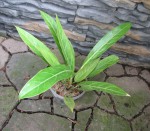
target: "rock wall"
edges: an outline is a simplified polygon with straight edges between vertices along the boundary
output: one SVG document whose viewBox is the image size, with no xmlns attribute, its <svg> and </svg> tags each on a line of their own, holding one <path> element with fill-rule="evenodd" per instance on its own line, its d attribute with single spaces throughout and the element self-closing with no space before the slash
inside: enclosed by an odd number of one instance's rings
<svg viewBox="0 0 150 131">
<path fill-rule="evenodd" d="M 35 36 L 48 43 L 51 47 L 55 47 L 54 41 L 50 35 L 48 30 L 41 17 L 38 10 L 43 10 L 50 14 L 51 16 L 55 17 L 55 14 L 57 14 L 61 20 L 66 33 L 72 42 L 74 48 L 82 54 L 86 55 L 100 38 L 106 33 L 114 27 L 123 22 L 128 21 L 132 22 L 132 27 L 131 31 L 108 51 L 104 56 L 111 54 L 116 54 L 121 57 L 120 63 L 130 64 L 130 65 L 147 67 L 150 68 L 150 0 L 0 0 L 0 36 L 10 36 L 15 38 L 19 37 L 13 25 L 18 25 L 32 32 Z"/>
</svg>

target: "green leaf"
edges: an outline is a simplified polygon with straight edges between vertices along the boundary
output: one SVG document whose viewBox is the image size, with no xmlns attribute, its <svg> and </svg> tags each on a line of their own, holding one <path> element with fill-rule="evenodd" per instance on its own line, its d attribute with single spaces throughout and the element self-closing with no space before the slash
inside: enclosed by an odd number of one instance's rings
<svg viewBox="0 0 150 131">
<path fill-rule="evenodd" d="M 21 27 L 16 27 L 17 30 L 21 38 L 24 42 L 25 44 L 29 46 L 29 47 L 33 52 L 44 60 L 48 62 L 51 66 L 55 66 L 60 64 L 56 56 L 51 52 L 49 48 L 36 38 L 32 35 L 26 31 L 20 28 Z"/>
<path fill-rule="evenodd" d="M 61 48 L 61 47 L 59 43 L 59 41 L 57 37 L 57 25 L 55 21 L 51 16 L 46 13 L 42 11 L 40 11 L 40 13 L 45 22 L 49 28 L 49 30 L 53 37 L 55 41 L 55 43 L 56 43 L 59 50 L 64 60 L 64 58 L 63 54 Z"/>
<path fill-rule="evenodd" d="M 64 103 L 69 107 L 72 112 L 73 112 L 74 106 L 75 108 L 75 104 L 74 99 L 70 96 L 65 96 L 64 99 Z"/>
<path fill-rule="evenodd" d="M 97 60 L 94 60 L 85 65 L 85 66 L 78 71 L 75 75 L 74 81 L 77 82 L 79 82 L 85 79 L 94 69 L 97 65 L 99 61 L 99 59 L 95 59 Z"/>
<path fill-rule="evenodd" d="M 115 64 L 119 61 L 119 57 L 114 55 L 111 55 L 107 57 L 99 61 L 99 62 L 96 67 L 88 76 L 89 77 L 93 77 L 98 74 L 100 73 L 109 67 Z"/>
<path fill-rule="evenodd" d="M 94 59 L 98 58 L 99 57 L 107 50 L 115 43 L 123 36 L 124 36 L 131 27 L 131 23 L 127 22 L 129 23 L 125 23 L 118 26 L 111 31 L 106 34 L 93 48 L 88 55 L 85 60 L 81 68 L 82 68 L 88 63 Z"/>
<path fill-rule="evenodd" d="M 96 90 L 97 91 L 101 91 L 115 95 L 124 96 L 131 96 L 125 92 L 125 91 L 113 84 L 105 82 L 101 82 L 91 81 L 84 81 L 86 82 L 82 82 L 77 85 L 82 86 L 78 89 L 80 90 L 87 91 L 91 91 Z"/>
<path fill-rule="evenodd" d="M 71 43 L 64 32 L 63 28 L 62 27 L 58 17 L 56 15 L 57 30 L 57 35 L 61 49 L 66 62 L 67 62 L 67 64 L 71 69 L 72 70 L 74 71 L 75 63 L 75 55 L 74 50 Z"/>
<path fill-rule="evenodd" d="M 68 67 L 64 65 L 57 65 L 59 66 L 49 67 L 47 68 L 42 70 L 39 72 L 27 82 L 20 92 L 19 95 L 19 99 L 27 98 L 35 96 L 40 94 L 48 90 L 49 89 L 55 84 L 59 81 L 62 80 L 67 79 L 71 77 L 73 73 L 72 72 L 69 68 L 70 67 Z"/>
</svg>

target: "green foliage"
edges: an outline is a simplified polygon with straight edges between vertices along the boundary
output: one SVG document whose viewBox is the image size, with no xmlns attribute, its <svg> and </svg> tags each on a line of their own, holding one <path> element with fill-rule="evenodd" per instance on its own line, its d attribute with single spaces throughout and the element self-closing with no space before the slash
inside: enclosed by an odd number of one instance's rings
<svg viewBox="0 0 150 131">
<path fill-rule="evenodd" d="M 87 64 L 94 59 L 98 58 L 106 51 L 115 43 L 123 36 L 124 36 L 131 27 L 131 24 L 129 23 L 126 23 L 122 24 L 118 26 L 111 31 L 106 34 L 93 48 L 88 55 L 83 64 L 81 68 L 82 68 Z"/>
<path fill-rule="evenodd" d="M 56 56 L 52 53 L 48 47 L 39 40 L 32 35 L 26 31 L 16 26 L 16 28 L 21 38 L 24 42 L 24 44 L 25 42 L 27 46 L 28 44 L 28 46 L 33 52 L 44 60 L 52 66 L 55 66 L 60 64 Z"/>
<path fill-rule="evenodd" d="M 71 43 L 64 32 L 64 31 L 61 25 L 59 18 L 56 16 L 57 30 L 57 35 L 61 49 L 66 62 L 69 67 L 74 71 L 75 65 L 75 55 L 74 50 Z"/>
<path fill-rule="evenodd" d="M 87 77 L 94 69 L 97 65 L 99 61 L 99 59 L 95 59 L 97 60 L 94 60 L 90 62 L 87 64 L 85 65 L 87 66 L 85 66 L 78 71 L 75 76 L 75 80 L 74 78 L 75 82 L 79 82 L 85 79 L 86 77 L 87 79 Z"/>
<path fill-rule="evenodd" d="M 70 96 L 65 96 L 64 99 L 64 103 L 69 107 L 72 112 L 73 112 L 74 106 L 75 108 L 75 104 L 74 99 Z"/>
<path fill-rule="evenodd" d="M 129 96 L 129 94 L 128 94 L 123 90 L 115 85 L 105 82 L 90 81 L 85 81 L 80 83 L 79 84 L 80 88 L 78 89 L 85 91 L 93 91 L 91 90 L 101 91 L 115 95 L 124 96 Z"/>
<path fill-rule="evenodd" d="M 57 65 L 59 66 L 49 67 L 47 68 L 42 70 L 39 72 L 28 81 L 22 89 L 19 94 L 19 97 L 20 99 L 32 97 L 40 94 L 46 91 L 52 87 L 52 86 L 58 82 L 58 81 L 67 79 L 71 77 L 72 76 L 72 72 L 69 67 L 68 67 L 64 65 Z"/>
<path fill-rule="evenodd" d="M 125 35 L 127 31 L 131 28 L 131 24 L 129 23 L 125 23 L 118 26 L 108 33 L 95 45 L 86 58 L 78 72 L 74 72 L 75 64 L 75 54 L 71 43 L 67 37 L 65 33 L 58 17 L 56 15 L 56 20 L 55 20 L 50 16 L 46 13 L 42 11 L 40 11 L 42 17 L 47 25 L 48 25 L 50 32 L 54 39 L 62 56 L 64 59 L 65 65 L 60 64 L 58 60 L 48 47 L 32 35 L 19 27 L 16 27 L 17 30 L 19 34 L 22 39 L 36 55 L 40 57 L 50 65 L 51 67 L 44 69 L 39 72 L 28 81 L 22 89 L 19 94 L 19 99 L 22 99 L 32 97 L 40 94 L 46 91 L 52 87 L 55 84 L 60 81 L 66 81 L 68 86 L 67 89 L 72 89 L 74 84 L 77 89 L 84 91 L 93 91 L 91 90 L 101 91 L 115 95 L 124 96 L 129 96 L 125 91 L 115 85 L 105 82 L 88 81 L 88 79 L 86 78 L 93 77 L 100 73 L 109 67 L 118 62 L 119 58 L 117 56 L 113 55 L 107 57 L 101 60 L 99 60 L 102 54 L 106 51 L 123 36 Z M 64 103 L 71 109 L 72 113 L 75 106 L 74 99 L 70 96 L 65 96 L 64 99 Z"/>
<path fill-rule="evenodd" d="M 99 61 L 96 67 L 88 76 L 89 77 L 93 77 L 98 74 L 100 73 L 109 67 L 117 63 L 119 60 L 118 56 L 112 55 L 111 55 L 107 57 L 102 60 Z"/>
</svg>

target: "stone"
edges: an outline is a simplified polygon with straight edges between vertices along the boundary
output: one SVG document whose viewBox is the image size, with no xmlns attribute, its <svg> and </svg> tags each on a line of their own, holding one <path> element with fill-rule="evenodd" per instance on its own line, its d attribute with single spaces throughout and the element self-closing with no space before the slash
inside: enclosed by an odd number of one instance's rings
<svg viewBox="0 0 150 131">
<path fill-rule="evenodd" d="M 26 45 L 22 42 L 12 39 L 8 39 L 6 40 L 1 44 L 8 50 L 8 51 L 12 53 L 16 53 L 28 51 L 28 49 Z"/>
<path fill-rule="evenodd" d="M 11 84 L 6 77 L 5 73 L 2 71 L 0 71 L 0 85 L 11 85 Z"/>
<path fill-rule="evenodd" d="M 0 45 L 5 39 L 5 38 L 0 36 Z"/>
<path fill-rule="evenodd" d="M 145 22 L 143 21 L 147 21 L 149 16 L 146 14 L 141 13 L 135 10 L 132 12 L 133 15 L 137 17 L 140 21 Z"/>
<path fill-rule="evenodd" d="M 75 16 L 75 10 L 73 10 L 61 7 L 62 6 L 58 6 L 54 4 L 50 4 L 49 2 L 49 4 L 45 3 L 41 3 L 40 8 L 45 10 L 49 10 L 47 11 L 51 13 L 51 14 L 55 14 L 55 13 L 59 14 L 59 17 L 61 15 L 63 17 L 71 16 Z"/>
<path fill-rule="evenodd" d="M 76 23 L 82 25 L 93 25 L 100 28 L 101 29 L 111 30 L 113 27 L 111 24 L 107 24 L 100 22 L 95 21 L 90 19 L 81 18 L 79 17 L 75 17 L 75 19 L 74 23 Z"/>
<path fill-rule="evenodd" d="M 64 63 L 63 57 L 62 56 L 60 52 L 57 48 L 55 48 L 51 50 L 56 56 L 58 59 L 60 63 Z"/>
<path fill-rule="evenodd" d="M 146 80 L 146 81 L 150 83 L 150 72 L 147 70 L 143 70 L 142 72 L 141 70 L 140 76 Z"/>
<path fill-rule="evenodd" d="M 96 44 L 93 42 L 79 42 L 79 45 L 83 47 L 91 47 L 91 48 Z"/>
<path fill-rule="evenodd" d="M 42 32 L 46 34 L 50 34 L 49 31 L 50 30 L 46 27 L 47 26 L 42 23 L 32 22 L 28 22 L 30 23 L 25 23 L 23 26 L 22 24 L 23 28 L 24 28 L 29 30 L 38 32 Z M 82 34 L 78 34 L 78 33 L 67 30 L 65 30 L 66 35 L 71 39 L 79 41 L 85 41 L 86 35 Z"/>
<path fill-rule="evenodd" d="M 133 126 L 133 130 L 138 131 L 149 131 L 150 129 L 150 106 L 148 107 L 143 111 L 142 115 L 137 118 L 133 120 L 132 124 Z"/>
<path fill-rule="evenodd" d="M 85 92 L 85 93 L 81 98 L 76 100 L 75 103 L 76 104 L 75 108 L 78 109 L 85 107 L 92 106 L 93 106 L 96 101 L 96 97 L 97 99 L 98 97 L 94 92 L 90 91 L 91 92 Z"/>
<path fill-rule="evenodd" d="M 53 106 L 54 110 L 54 113 L 66 116 L 67 117 L 74 119 L 74 112 L 72 113 L 70 109 L 65 105 L 63 101 L 59 100 L 57 99 L 59 98 L 54 98 Z M 76 105 L 76 102 L 75 103 Z"/>
<path fill-rule="evenodd" d="M 7 8 L 0 8 L 0 13 L 4 14 L 8 16 L 11 16 L 16 17 L 20 14 L 19 13 L 18 11 Z"/>
<path fill-rule="evenodd" d="M 8 116 L 8 115 L 16 103 L 18 99 L 18 95 L 16 91 L 15 92 L 14 88 L 9 86 L 10 87 L 4 87 L 0 86 L 0 106 L 1 104 L 0 109 L 0 128 L 2 124 L 4 121 L 5 121 Z"/>
<path fill-rule="evenodd" d="M 123 65 L 117 64 L 116 64 L 112 66 L 106 70 L 106 74 L 110 76 L 119 76 L 124 75 L 124 70 L 122 66 Z"/>
<path fill-rule="evenodd" d="M 111 23 L 113 20 L 110 15 L 106 14 L 108 13 L 98 11 L 98 10 L 86 8 L 78 8 L 77 13 L 78 16 L 90 19 L 95 20 L 99 22 L 107 23 Z"/>
<path fill-rule="evenodd" d="M 121 58 L 119 62 L 117 63 L 129 65 L 131 66 L 138 67 L 150 68 L 150 64 L 146 62 L 141 62 L 138 60 L 136 60 L 132 58 Z"/>
<path fill-rule="evenodd" d="M 15 5 L 15 4 L 18 5 L 22 5 L 26 3 L 29 5 L 29 4 L 32 5 L 39 6 L 38 1 L 34 0 L 30 1 L 30 0 L 23 1 L 25 0 L 18 0 L 20 1 L 16 0 L 11 1 L 9 0 L 5 0 L 6 3 L 7 1 L 7 3 Z"/>
<path fill-rule="evenodd" d="M 109 77 L 106 81 L 114 84 L 118 86 L 127 92 L 130 96 L 131 97 L 125 97 L 113 96 L 113 98 L 115 102 L 118 113 L 126 118 L 130 119 L 137 114 L 138 114 L 143 107 L 149 103 L 150 99 L 150 91 L 148 85 L 141 79 L 137 77 L 118 77 L 120 78 L 113 77 Z"/>
<path fill-rule="evenodd" d="M 78 68 L 80 68 L 82 65 L 86 57 L 87 56 L 81 55 L 80 55 L 76 57 L 76 61 L 75 64 L 77 65 L 74 65 Z"/>
<path fill-rule="evenodd" d="M 135 10 L 133 9 L 137 6 L 136 5 L 135 3 L 130 1 L 131 0 L 100 0 L 103 2 L 107 5 L 111 6 L 112 7 L 120 7 L 131 10 Z"/>
<path fill-rule="evenodd" d="M 90 108 L 89 110 L 81 111 L 83 112 L 78 112 L 77 123 L 75 126 L 75 130 L 73 131 L 84 131 L 86 127 L 86 124 L 90 116 L 91 112 Z"/>
<path fill-rule="evenodd" d="M 50 1 L 44 0 L 40 0 L 43 2 L 52 3 L 66 8 L 71 9 L 77 9 L 77 5 L 71 4 L 68 3 L 71 1 L 65 1 L 67 2 L 60 0 Z M 67 5 L 67 6 L 66 7 L 66 5 Z"/>
<path fill-rule="evenodd" d="M 107 30 L 101 30 L 101 29 L 94 26 L 89 26 L 89 32 L 90 30 L 93 34 L 94 35 L 98 37 L 99 39 L 103 36 L 109 31 Z"/>
<path fill-rule="evenodd" d="M 150 14 L 150 10 L 144 7 L 143 4 L 138 4 L 137 9 L 138 11 L 148 14 Z"/>
<path fill-rule="evenodd" d="M 21 102 L 18 107 L 19 109 L 25 111 L 30 111 L 28 110 L 33 111 L 51 111 L 50 104 L 50 100 L 46 99 L 41 99 L 43 100 L 25 100 L 21 101 Z"/>
<path fill-rule="evenodd" d="M 47 67 L 47 64 L 39 58 L 36 56 L 28 52 L 27 53 L 15 54 L 12 56 L 6 67 L 6 72 L 11 82 L 15 85 L 16 85 L 17 89 L 20 90 L 29 79 L 39 71 L 44 68 Z"/>
<path fill-rule="evenodd" d="M 97 104 L 100 108 L 104 109 L 111 112 L 114 112 L 113 105 L 113 104 L 110 99 L 108 95 L 103 93 L 100 97 L 100 99 Z"/>
<path fill-rule="evenodd" d="M 61 131 L 71 130 L 71 122 L 68 122 L 70 121 L 57 116 L 52 116 L 47 114 L 41 113 L 31 114 L 27 114 L 19 113 L 15 111 L 12 117 L 7 125 L 3 130 L 6 131 L 21 131 L 19 130 L 26 131 L 24 130 L 31 131 L 35 130 L 38 131 L 52 131 L 56 130 L 56 131 L 61 129 Z"/>
<path fill-rule="evenodd" d="M 127 74 L 132 75 L 138 75 L 139 71 L 139 69 L 134 67 L 127 66 L 126 65 L 125 70 L 127 73 Z"/>
<path fill-rule="evenodd" d="M 0 45 L 0 69 L 4 68 L 5 67 L 5 63 L 8 61 L 9 55 Z"/>
<path fill-rule="evenodd" d="M 98 109 L 96 109 L 95 108 L 94 113 L 93 119 L 89 127 L 89 130 L 92 131 L 97 131 L 97 128 L 100 131 L 109 131 L 111 128 L 111 131 L 131 131 L 129 123 L 120 117 L 117 116 L 113 114 L 108 114 L 105 112 Z"/>
<path fill-rule="evenodd" d="M 90 80 L 99 81 L 104 81 L 106 77 L 106 74 L 103 72 L 101 72 L 101 73 L 97 75 L 92 78 L 90 78 Z"/>
<path fill-rule="evenodd" d="M 145 56 L 143 57 L 150 56 L 150 50 L 149 49 L 139 45 L 132 45 L 127 43 L 125 44 L 118 43 L 114 45 L 111 47 L 111 49 L 122 52 L 135 55 L 140 56 Z"/>
</svg>

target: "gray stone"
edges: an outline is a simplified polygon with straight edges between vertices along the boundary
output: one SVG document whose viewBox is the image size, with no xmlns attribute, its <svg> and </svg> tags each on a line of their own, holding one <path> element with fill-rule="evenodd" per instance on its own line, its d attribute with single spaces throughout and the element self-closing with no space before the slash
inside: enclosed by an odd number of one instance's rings
<svg viewBox="0 0 150 131">
<path fill-rule="evenodd" d="M 113 102 L 112 104 L 111 101 L 108 95 L 106 94 L 102 94 L 100 98 L 100 100 L 99 100 L 97 105 L 101 108 L 102 108 L 108 111 L 114 112 L 113 106 Z"/>
<path fill-rule="evenodd" d="M 46 2 L 55 4 L 69 9 L 77 9 L 77 5 L 74 5 L 68 3 L 71 1 L 67 2 L 69 1 L 65 2 L 64 3 L 65 0 L 64 1 L 60 0 L 49 1 L 45 0 L 41 0 L 42 2 Z"/>
<path fill-rule="evenodd" d="M 5 38 L 0 36 L 0 45 L 5 39 Z"/>
<path fill-rule="evenodd" d="M 54 16 L 55 13 L 59 13 L 59 17 L 61 15 L 62 16 L 66 16 L 67 17 L 71 15 L 75 16 L 73 15 L 75 15 L 75 10 L 72 10 L 60 7 L 61 6 L 57 6 L 53 4 L 51 4 L 41 3 L 41 6 L 39 6 L 43 9 L 45 9 L 49 11 L 49 13 L 53 14 Z"/>
<path fill-rule="evenodd" d="M 1 104 L 0 109 L 0 128 L 1 126 L 4 121 L 8 116 L 8 115 L 17 101 L 18 100 L 18 96 L 16 91 L 15 91 L 13 87 L 1 87 L 0 85 L 0 106 Z"/>
<path fill-rule="evenodd" d="M 92 47 L 96 44 L 95 43 L 91 42 L 79 42 L 79 46 L 80 45 L 83 47 Z"/>
<path fill-rule="evenodd" d="M 0 69 L 4 68 L 6 62 L 8 61 L 9 55 L 5 50 L 4 52 L 4 50 L 0 45 Z"/>
<path fill-rule="evenodd" d="M 133 9 L 137 6 L 136 5 L 135 3 L 130 1 L 131 0 L 100 0 L 103 2 L 108 5 L 112 7 L 120 7 L 131 10 L 135 10 Z"/>
<path fill-rule="evenodd" d="M 0 13 L 4 14 L 8 16 L 11 16 L 16 17 L 20 14 L 19 13 L 18 11 L 7 8 L 0 8 Z"/>
<path fill-rule="evenodd" d="M 99 97 L 93 92 L 86 92 L 81 98 L 75 101 L 76 105 L 76 107 L 74 108 L 79 109 L 85 107 L 91 106 L 96 102 L 96 98 Z"/>
<path fill-rule="evenodd" d="M 86 18 L 95 20 L 99 22 L 107 23 L 111 23 L 113 21 L 110 15 L 106 14 L 108 13 L 98 11 L 98 10 L 86 8 L 78 8 L 77 13 L 78 16 Z"/>
<path fill-rule="evenodd" d="M 57 100 L 59 99 L 54 98 L 54 102 L 53 105 L 54 109 L 54 113 L 63 115 L 68 117 L 74 119 L 74 113 L 72 113 L 70 109 L 65 105 L 63 101 Z M 76 105 L 76 102 L 75 103 Z"/>
<path fill-rule="evenodd" d="M 150 72 L 147 70 L 143 70 L 140 74 L 140 76 L 144 78 L 146 81 L 150 83 Z"/>
<path fill-rule="evenodd" d="M 143 4 L 138 4 L 137 9 L 138 11 L 148 14 L 150 14 L 150 10 L 144 7 Z"/>
<path fill-rule="evenodd" d="M 114 101 L 115 100 L 117 111 L 118 111 L 120 115 L 122 115 L 126 118 L 131 118 L 139 112 L 144 106 L 145 105 L 149 103 L 150 99 L 150 91 L 147 84 L 142 80 L 137 77 L 122 77 L 118 78 L 114 77 L 110 77 L 107 81 L 108 82 L 113 83 L 125 90 L 129 95 L 130 93 L 130 97 L 125 97 L 113 96 Z"/>
<path fill-rule="evenodd" d="M 7 79 L 4 72 L 2 71 L 0 71 L 0 85 L 12 85 L 10 83 Z"/>
<path fill-rule="evenodd" d="M 28 110 L 33 111 L 51 111 L 50 104 L 50 100 L 43 99 L 41 100 L 24 100 L 19 104 L 18 108 L 25 111 L 30 111 Z"/>
<path fill-rule="evenodd" d="M 86 124 L 90 116 L 91 112 L 90 108 L 89 110 L 86 110 L 78 113 L 78 117 L 77 124 L 75 126 L 75 130 L 73 131 L 84 131 L 86 127 Z"/>
<path fill-rule="evenodd" d="M 38 131 L 60 131 L 58 130 L 64 131 L 69 130 L 67 131 L 71 130 L 71 122 L 68 122 L 70 121 L 57 116 L 53 116 L 46 114 L 41 113 L 31 114 L 26 114 L 15 112 L 14 113 L 12 117 L 7 125 L 3 130 L 6 131 L 35 131 L 33 130 Z"/>
<path fill-rule="evenodd" d="M 80 55 L 76 57 L 76 63 L 75 63 L 77 68 L 80 68 L 82 66 L 84 59 L 85 61 L 86 56 L 82 55 Z"/>
<path fill-rule="evenodd" d="M 132 12 L 134 16 L 136 16 L 139 20 L 145 22 L 143 21 L 147 21 L 149 16 L 145 14 L 139 12 L 135 10 Z"/>
<path fill-rule="evenodd" d="M 112 66 L 106 70 L 106 74 L 110 76 L 119 76 L 124 75 L 124 70 L 122 66 L 123 65 L 116 64 Z"/>
<path fill-rule="evenodd" d="M 134 75 L 138 75 L 138 74 L 140 70 L 139 69 L 134 67 L 127 66 L 126 65 L 125 70 L 127 73 L 127 74 Z"/>
<path fill-rule="evenodd" d="M 150 106 L 146 108 L 142 114 L 142 115 L 135 119 L 134 119 L 132 123 L 133 123 L 133 130 L 136 131 L 149 131 L 150 129 Z"/>
<path fill-rule="evenodd" d="M 123 119 L 117 116 L 112 114 L 113 115 L 108 114 L 105 112 L 98 109 L 95 109 L 94 112 L 93 120 L 91 124 L 90 125 L 89 130 L 92 131 L 98 131 L 96 130 L 103 131 L 111 131 L 109 130 L 114 131 L 131 131 L 129 123 Z"/>
<path fill-rule="evenodd" d="M 62 0 L 65 1 L 67 3 L 69 3 L 73 5 L 87 6 L 92 7 L 90 6 L 97 7 L 98 7 L 102 9 L 103 8 L 107 6 L 99 1 L 95 0 Z"/>
<path fill-rule="evenodd" d="M 20 54 L 14 54 L 8 63 L 6 68 L 6 72 L 9 78 L 13 84 L 15 84 L 18 90 L 20 90 L 27 81 L 41 69 L 45 68 L 47 66 L 46 63 L 36 56 L 30 53 L 22 53 Z"/>
<path fill-rule="evenodd" d="M 5 2 L 15 5 L 20 5 L 25 4 L 30 5 L 28 4 L 32 5 L 39 6 L 38 1 L 34 0 L 30 1 L 32 0 L 25 0 L 27 1 L 21 0 L 18 1 L 18 0 L 9 1 L 11 0 L 5 0 Z"/>
<path fill-rule="evenodd" d="M 5 40 L 2 44 L 8 51 L 12 53 L 16 53 L 21 52 L 28 51 L 28 48 L 27 47 L 23 42 L 12 39 L 9 39 Z"/>
<path fill-rule="evenodd" d="M 129 15 L 127 14 L 123 15 L 119 12 L 116 12 L 115 15 L 118 19 L 125 21 L 129 21 L 135 23 L 139 20 L 135 17 L 137 16 Z"/>
<path fill-rule="evenodd" d="M 101 73 L 92 78 L 91 79 L 91 80 L 98 81 L 104 81 L 106 76 L 107 75 L 103 72 L 101 72 Z"/>
</svg>

